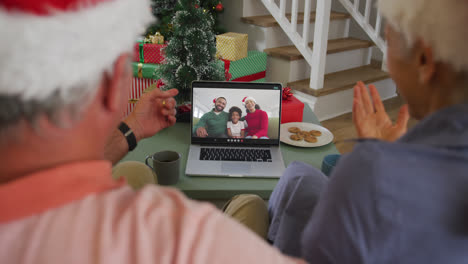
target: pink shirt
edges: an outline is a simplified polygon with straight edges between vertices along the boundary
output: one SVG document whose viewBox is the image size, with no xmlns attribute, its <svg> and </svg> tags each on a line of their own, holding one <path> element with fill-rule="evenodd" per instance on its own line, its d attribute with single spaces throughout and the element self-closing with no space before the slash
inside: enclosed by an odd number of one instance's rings
<svg viewBox="0 0 468 264">
<path fill-rule="evenodd" d="M 215 263 L 219 264 L 240 263 L 304 263 L 284 256 L 241 225 L 225 216 L 211 205 L 190 200 L 176 190 L 153 185 L 136 192 L 122 182 L 113 181 L 111 177 L 111 163 L 104 161 L 92 161 L 70 164 L 35 173 L 0 186 L 0 263 L 123 263 L 176 263 Z"/>
</svg>

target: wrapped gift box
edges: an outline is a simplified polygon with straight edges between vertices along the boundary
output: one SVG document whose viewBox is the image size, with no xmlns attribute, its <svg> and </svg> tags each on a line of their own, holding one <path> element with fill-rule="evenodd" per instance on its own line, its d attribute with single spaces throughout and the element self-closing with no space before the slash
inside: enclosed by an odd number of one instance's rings
<svg viewBox="0 0 468 264">
<path fill-rule="evenodd" d="M 302 122 L 303 118 L 303 115 L 304 103 L 299 100 L 293 96 L 292 96 L 287 100 L 283 100 L 282 103 L 281 119 L 281 123 L 298 122 Z"/>
<path fill-rule="evenodd" d="M 132 63 L 133 73 L 132 87 L 129 93 L 129 102 L 126 111 L 123 116 L 125 116 L 132 112 L 134 108 L 136 102 L 141 96 L 146 89 L 157 82 L 159 78 L 155 72 L 155 70 L 160 66 L 156 64 L 134 63 L 136 62 Z"/>
<path fill-rule="evenodd" d="M 229 81 L 257 82 L 265 81 L 265 77 L 267 64 L 267 54 L 263 52 L 257 51 L 249 51 L 247 57 L 240 60 L 235 61 L 223 60 L 224 62 L 225 71 L 228 73 L 226 79 Z"/>
<path fill-rule="evenodd" d="M 232 61 L 236 61 L 247 57 L 248 39 L 248 34 L 242 34 L 238 33 L 228 32 L 228 33 L 217 35 L 216 38 L 217 56 L 223 59 Z"/>
<path fill-rule="evenodd" d="M 166 44 L 159 44 L 145 43 L 141 41 L 136 43 L 135 42 L 134 50 L 134 54 L 133 61 L 135 62 L 148 63 L 159 64 L 164 63 L 165 58 L 162 49 L 166 47 L 168 45 Z"/>
</svg>

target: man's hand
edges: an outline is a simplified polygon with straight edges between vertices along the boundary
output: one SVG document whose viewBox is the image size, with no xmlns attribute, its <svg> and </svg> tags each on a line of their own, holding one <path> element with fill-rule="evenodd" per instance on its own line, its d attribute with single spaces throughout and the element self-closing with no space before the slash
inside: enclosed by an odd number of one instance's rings
<svg viewBox="0 0 468 264">
<path fill-rule="evenodd" d="M 394 141 L 401 137 L 407 130 L 407 125 L 409 118 L 409 111 L 407 105 L 403 105 L 400 110 L 396 124 L 393 124 L 386 112 L 383 104 L 376 88 L 374 85 L 369 85 L 369 89 L 372 97 L 372 102 L 364 82 L 358 82 L 354 89 L 353 112 L 353 122 L 357 131 L 358 137 L 363 138 L 374 138 L 389 141 Z"/>
<path fill-rule="evenodd" d="M 208 136 L 208 134 L 205 128 L 203 127 L 199 127 L 196 131 L 196 133 L 198 137 L 202 137 L 203 138 Z"/>
<path fill-rule="evenodd" d="M 154 89 L 153 91 L 143 94 L 136 105 L 134 110 L 124 121 L 133 131 L 138 141 L 144 138 L 152 136 L 163 129 L 171 126 L 175 124 L 176 120 L 175 116 L 176 112 L 175 108 L 176 103 L 173 97 L 178 94 L 178 89 L 173 89 L 166 91 L 162 91 L 159 89 Z"/>
</svg>

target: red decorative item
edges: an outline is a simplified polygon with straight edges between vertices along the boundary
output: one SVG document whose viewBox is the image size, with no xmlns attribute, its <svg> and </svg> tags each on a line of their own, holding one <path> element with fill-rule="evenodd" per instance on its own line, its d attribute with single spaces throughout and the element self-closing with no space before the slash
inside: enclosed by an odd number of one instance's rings
<svg viewBox="0 0 468 264">
<path fill-rule="evenodd" d="M 223 7 L 222 3 L 218 3 L 215 8 L 216 8 L 217 13 L 218 12 L 222 12 L 224 9 L 224 5 Z"/>
<path fill-rule="evenodd" d="M 141 50 L 140 47 L 140 43 L 136 43 L 134 47 L 134 54 L 133 61 L 136 62 L 149 63 L 156 64 L 160 64 L 164 63 L 165 59 L 164 52 L 161 50 L 167 46 L 167 44 L 150 44 L 152 43 L 143 44 L 143 48 Z M 139 53 L 142 52 L 142 54 Z"/>
<path fill-rule="evenodd" d="M 293 95 L 292 91 L 291 93 L 291 88 L 289 87 L 285 87 L 284 89 L 283 87 L 282 100 L 291 100 L 291 98 Z"/>
<path fill-rule="evenodd" d="M 214 98 L 213 101 L 213 103 L 216 103 L 216 99 L 218 98 Z"/>
<path fill-rule="evenodd" d="M 178 106 L 177 109 L 177 113 L 180 114 L 186 113 L 191 111 L 191 104 L 183 104 L 185 105 Z"/>
<path fill-rule="evenodd" d="M 157 88 L 160 88 L 166 84 L 161 80 L 163 79 L 158 79 L 156 83 Z"/>
<path fill-rule="evenodd" d="M 286 100 L 285 101 L 283 97 L 282 104 L 281 119 L 281 123 L 297 122 L 301 122 L 303 121 L 303 117 L 304 103 L 299 100 L 291 94 L 292 95 L 287 97 L 290 98 Z"/>
<path fill-rule="evenodd" d="M 197 4 L 194 5 L 195 8 L 199 8 L 200 6 Z"/>
<path fill-rule="evenodd" d="M 225 69 L 225 80 L 228 81 L 232 78 L 232 74 L 230 72 L 229 74 L 229 69 Z"/>
<path fill-rule="evenodd" d="M 132 88 L 129 92 L 129 103 L 127 104 L 127 108 L 123 115 L 125 117 L 133 111 L 135 106 L 136 100 L 138 100 L 142 95 L 144 91 L 145 90 L 150 86 L 159 81 L 159 80 L 143 78 L 133 77 L 132 84 Z M 134 101 L 130 102 L 133 98 Z"/>
</svg>

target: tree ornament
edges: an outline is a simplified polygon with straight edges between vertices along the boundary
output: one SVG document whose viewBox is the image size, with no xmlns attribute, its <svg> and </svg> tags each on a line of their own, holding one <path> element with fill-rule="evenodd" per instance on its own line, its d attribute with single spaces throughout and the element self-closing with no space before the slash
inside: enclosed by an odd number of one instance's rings
<svg viewBox="0 0 468 264">
<path fill-rule="evenodd" d="M 216 7 L 216 11 L 219 12 L 223 11 L 224 9 L 224 7 L 221 2 L 217 4 Z"/>
</svg>

